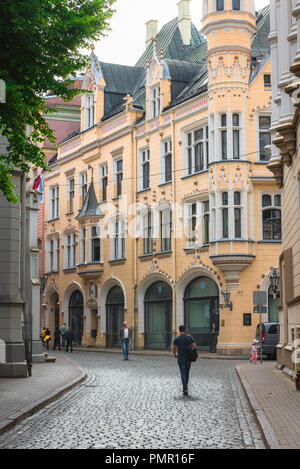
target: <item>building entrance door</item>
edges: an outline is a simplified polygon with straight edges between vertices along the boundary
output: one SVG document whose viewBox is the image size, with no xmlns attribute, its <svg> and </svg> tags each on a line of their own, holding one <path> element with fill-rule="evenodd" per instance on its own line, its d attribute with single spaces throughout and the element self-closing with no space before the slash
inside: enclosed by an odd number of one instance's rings
<svg viewBox="0 0 300 469">
<path fill-rule="evenodd" d="M 107 322 L 107 338 L 106 343 L 107 347 L 113 347 L 120 346 L 120 331 L 123 325 L 124 319 L 124 296 L 121 288 L 116 286 L 117 287 L 113 287 L 109 294 L 108 294 L 106 306 Z"/>
<path fill-rule="evenodd" d="M 70 299 L 69 306 L 69 324 L 73 332 L 74 336 L 74 345 L 81 345 L 83 334 L 83 326 L 84 306 L 84 302 L 83 297 L 80 291 L 75 291 L 72 295 Z"/>
<path fill-rule="evenodd" d="M 199 349 L 207 350 L 211 350 L 212 341 L 214 341 L 214 349 L 216 346 L 215 340 L 219 332 L 219 300 L 218 287 L 214 281 L 206 277 L 199 277 L 189 284 L 185 292 L 184 302 L 185 310 L 185 323 L 187 330 L 194 338 Z"/>
<path fill-rule="evenodd" d="M 163 282 L 157 282 L 150 287 L 147 292 L 145 298 L 145 347 L 151 349 L 169 349 L 171 345 L 172 329 L 172 290 L 170 286 Z"/>
</svg>

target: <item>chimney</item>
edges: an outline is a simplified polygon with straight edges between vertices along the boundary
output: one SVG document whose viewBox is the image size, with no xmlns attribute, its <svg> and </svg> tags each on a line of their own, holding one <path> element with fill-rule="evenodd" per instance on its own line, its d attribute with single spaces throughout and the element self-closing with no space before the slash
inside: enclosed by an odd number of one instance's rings
<svg viewBox="0 0 300 469">
<path fill-rule="evenodd" d="M 158 30 L 158 21 L 156 20 L 149 20 L 146 24 L 146 47 L 148 47 L 152 40 L 157 36 Z"/>
<path fill-rule="evenodd" d="M 177 4 L 178 8 L 178 26 L 181 34 L 182 40 L 184 45 L 190 45 L 191 41 L 191 21 L 190 4 L 191 0 L 182 0 Z"/>
</svg>

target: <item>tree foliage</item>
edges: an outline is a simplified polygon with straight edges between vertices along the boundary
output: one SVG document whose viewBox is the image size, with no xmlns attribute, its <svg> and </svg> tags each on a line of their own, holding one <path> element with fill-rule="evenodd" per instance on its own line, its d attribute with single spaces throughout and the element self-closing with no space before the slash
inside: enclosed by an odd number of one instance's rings
<svg viewBox="0 0 300 469">
<path fill-rule="evenodd" d="M 13 202 L 17 200 L 11 180 L 11 169 L 18 169 L 28 172 L 31 164 L 47 170 L 44 154 L 38 144 L 47 139 L 52 142 L 56 142 L 53 133 L 43 116 L 55 110 L 46 107 L 44 95 L 49 92 L 62 97 L 67 103 L 82 91 L 72 88 L 70 78 L 86 66 L 88 58 L 80 51 L 90 47 L 92 43 L 99 40 L 109 29 L 109 21 L 113 13 L 112 7 L 115 0 L 0 0 L 0 79 L 6 83 L 6 103 L 0 103 L 0 133 L 6 138 L 8 154 L 0 154 L 0 188 L 8 200 Z"/>
</svg>

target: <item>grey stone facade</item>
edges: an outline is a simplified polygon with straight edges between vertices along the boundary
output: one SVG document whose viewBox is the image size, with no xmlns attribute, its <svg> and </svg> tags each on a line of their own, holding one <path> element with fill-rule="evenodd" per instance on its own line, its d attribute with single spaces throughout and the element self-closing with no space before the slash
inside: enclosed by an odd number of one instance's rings
<svg viewBox="0 0 300 469">
<path fill-rule="evenodd" d="M 28 343 L 28 353 L 32 353 L 31 341 L 24 341 L 24 337 L 39 339 L 39 296 L 36 291 L 39 286 L 38 279 L 35 279 L 37 286 L 32 281 L 32 260 L 31 252 L 36 246 L 36 233 L 37 223 L 34 223 L 34 217 L 37 212 L 39 204 L 37 195 L 26 191 L 26 175 L 19 171 L 13 171 L 13 182 L 20 201 L 15 204 L 9 203 L 0 191 L 0 340 L 5 343 L 5 352 L 2 356 L 0 364 L 0 377 L 27 377 L 27 366 L 25 348 L 25 343 Z M 5 140 L 0 135 L 0 153 L 5 152 Z M 38 353 L 43 350 L 33 350 L 33 353 Z"/>
</svg>

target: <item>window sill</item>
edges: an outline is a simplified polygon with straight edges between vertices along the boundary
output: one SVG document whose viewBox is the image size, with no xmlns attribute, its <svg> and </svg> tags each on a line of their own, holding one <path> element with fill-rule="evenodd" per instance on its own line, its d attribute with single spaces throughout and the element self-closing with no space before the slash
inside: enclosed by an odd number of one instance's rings
<svg viewBox="0 0 300 469">
<path fill-rule="evenodd" d="M 138 194 L 149 191 L 151 190 L 150 186 L 149 188 L 143 189 L 136 192 L 136 194 Z"/>
<path fill-rule="evenodd" d="M 139 256 L 139 259 L 147 260 L 151 260 L 153 258 L 154 254 L 155 253 L 151 253 L 149 254 L 144 254 Z"/>
<path fill-rule="evenodd" d="M 199 175 L 204 174 L 202 173 L 207 173 L 209 170 L 210 169 L 207 169 L 197 172 L 192 173 L 185 176 L 181 177 L 182 180 L 193 177 Z"/>
<path fill-rule="evenodd" d="M 108 261 L 110 265 L 111 264 L 119 264 L 117 263 L 123 264 L 125 263 L 127 259 L 125 258 L 121 258 L 119 259 L 111 259 Z"/>
<path fill-rule="evenodd" d="M 167 251 L 162 251 L 155 254 L 159 257 L 170 257 L 172 254 L 172 250 L 165 250 Z"/>
<path fill-rule="evenodd" d="M 78 266 L 73 266 L 75 267 L 67 268 L 63 269 L 63 272 L 67 273 L 71 273 L 75 271 L 76 271 L 77 267 Z"/>
<path fill-rule="evenodd" d="M 118 195 L 120 196 L 116 196 L 112 198 L 113 202 L 115 200 L 117 200 L 122 198 L 122 195 Z"/>
<path fill-rule="evenodd" d="M 187 254 L 192 253 L 193 253 L 197 250 L 204 252 L 208 251 L 210 246 L 210 244 L 204 244 L 206 245 L 198 246 L 189 246 L 185 248 L 184 249 L 184 250 Z"/>
<path fill-rule="evenodd" d="M 48 219 L 48 222 L 52 222 L 60 219 L 61 218 L 58 217 L 54 218 Z"/>
<path fill-rule="evenodd" d="M 158 187 L 166 186 L 167 185 L 172 184 L 173 181 L 171 180 L 172 181 L 165 182 L 158 185 Z"/>
<path fill-rule="evenodd" d="M 281 240 L 262 240 L 257 242 L 259 243 L 257 244 L 282 244 L 283 241 Z"/>
<path fill-rule="evenodd" d="M 70 211 L 72 212 L 68 212 L 64 215 L 68 216 L 69 215 L 73 215 L 74 213 L 74 211 Z"/>
</svg>

